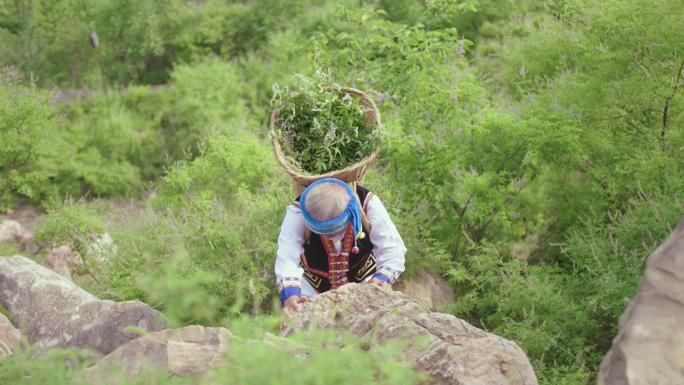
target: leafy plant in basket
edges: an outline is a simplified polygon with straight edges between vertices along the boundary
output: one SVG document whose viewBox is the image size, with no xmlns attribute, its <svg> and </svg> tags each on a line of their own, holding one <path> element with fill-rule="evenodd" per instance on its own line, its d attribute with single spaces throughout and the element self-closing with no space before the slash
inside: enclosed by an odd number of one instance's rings
<svg viewBox="0 0 684 385">
<path fill-rule="evenodd" d="M 360 91 L 344 88 L 332 82 L 328 76 L 320 72 L 312 77 L 297 74 L 293 75 L 293 86 L 281 88 L 277 83 L 273 85 L 273 97 L 271 101 L 274 121 L 273 134 L 280 145 L 285 156 L 294 167 L 307 174 L 321 174 L 345 168 L 358 162 L 369 155 L 381 144 L 382 138 L 380 128 L 377 120 L 369 118 L 375 108 L 364 103 L 359 96 Z"/>
</svg>

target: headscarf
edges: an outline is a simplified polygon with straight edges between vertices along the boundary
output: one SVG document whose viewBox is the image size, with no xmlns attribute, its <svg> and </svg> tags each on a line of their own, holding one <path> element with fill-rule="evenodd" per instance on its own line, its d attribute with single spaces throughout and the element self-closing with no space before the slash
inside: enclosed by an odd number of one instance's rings
<svg viewBox="0 0 684 385">
<path fill-rule="evenodd" d="M 300 207 L 307 226 L 312 232 L 323 235 L 333 234 L 342 231 L 348 223 L 351 223 L 354 232 L 355 238 L 361 235 L 362 229 L 361 208 L 352 190 L 347 183 L 335 178 L 322 178 L 309 185 L 302 193 L 300 199 Z M 323 221 L 318 220 L 312 217 L 306 208 L 307 197 L 308 193 L 317 186 L 326 183 L 330 183 L 339 185 L 344 187 L 349 197 L 349 202 L 346 208 L 337 216 L 331 219 Z"/>
</svg>

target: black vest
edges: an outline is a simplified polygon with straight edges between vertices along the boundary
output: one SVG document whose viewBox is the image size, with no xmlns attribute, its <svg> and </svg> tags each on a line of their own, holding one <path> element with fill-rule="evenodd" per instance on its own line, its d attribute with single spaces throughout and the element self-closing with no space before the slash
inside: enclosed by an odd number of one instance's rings
<svg viewBox="0 0 684 385">
<path fill-rule="evenodd" d="M 329 290 L 331 286 L 328 276 L 328 257 L 321 239 L 320 235 L 311 232 L 309 238 L 304 245 L 304 252 L 301 257 L 300 266 L 304 268 L 304 277 L 319 293 Z M 364 227 L 363 230 L 366 235 L 363 239 L 357 239 L 356 244 L 359 249 L 359 253 L 351 253 L 349 257 L 349 271 L 347 275 L 349 282 L 361 282 L 375 272 L 376 263 L 372 254 L 373 246 L 372 242 L 370 241 L 369 230 Z M 369 190 L 357 185 L 357 193 L 362 206 L 369 194 Z M 297 197 L 294 201 L 299 202 L 300 197 Z"/>
</svg>

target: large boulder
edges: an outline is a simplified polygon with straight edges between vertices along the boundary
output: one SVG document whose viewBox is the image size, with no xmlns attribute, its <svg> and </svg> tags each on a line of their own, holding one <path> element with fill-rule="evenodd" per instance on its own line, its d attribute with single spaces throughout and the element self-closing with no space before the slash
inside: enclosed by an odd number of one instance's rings
<svg viewBox="0 0 684 385">
<path fill-rule="evenodd" d="M 437 310 L 454 301 L 454 293 L 446 281 L 440 276 L 427 270 L 422 270 L 407 278 L 403 278 L 395 285 L 395 289 L 402 292 L 421 304 L 432 310 Z"/>
<path fill-rule="evenodd" d="M 0 314 L 0 358 L 10 355 L 20 344 L 21 338 L 21 334 L 10 322 L 3 314 Z"/>
<path fill-rule="evenodd" d="M 129 342 L 114 351 L 103 358 L 94 366 L 85 371 L 85 377 L 91 382 L 97 384 L 116 384 L 139 375 L 153 369 L 157 375 L 160 372 L 180 376 L 194 375 L 218 366 L 228 353 L 228 342 L 233 337 L 228 329 L 217 327 L 206 327 L 193 325 L 178 329 L 168 329 L 152 333 Z"/>
<path fill-rule="evenodd" d="M 36 344 L 39 353 L 55 348 L 87 348 L 105 355 L 139 335 L 126 329 L 131 326 L 151 331 L 166 329 L 166 323 L 159 312 L 138 301 L 117 302 L 99 299 L 83 290 L 68 279 L 26 258 L 19 256 L 0 257 L 0 302 L 9 312 L 13 321 L 25 334 L 29 342 Z"/>
<path fill-rule="evenodd" d="M 611 348 L 601 364 L 598 383 L 609 385 L 672 385 L 684 383 L 684 219 L 665 242 L 648 257 L 646 272 L 641 282 L 636 296 L 619 320 L 619 333 L 614 339 Z"/>
<path fill-rule="evenodd" d="M 403 352 L 402 359 L 412 364 L 415 369 L 427 372 L 431 377 L 431 384 L 486 385 L 535 385 L 537 381 L 532 367 L 525 354 L 516 343 L 483 331 L 454 316 L 430 311 L 402 293 L 389 289 L 367 284 L 347 284 L 338 289 L 316 296 L 305 302 L 284 330 L 285 335 L 297 330 L 316 328 L 334 329 L 348 331 L 361 338 L 366 339 L 371 345 L 384 343 L 391 340 L 397 340 L 407 344 Z"/>
</svg>

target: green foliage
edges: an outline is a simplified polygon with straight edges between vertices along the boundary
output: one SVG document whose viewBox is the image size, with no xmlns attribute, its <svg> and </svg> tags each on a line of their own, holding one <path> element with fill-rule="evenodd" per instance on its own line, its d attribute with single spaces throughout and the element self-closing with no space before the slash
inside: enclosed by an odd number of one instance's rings
<svg viewBox="0 0 684 385">
<path fill-rule="evenodd" d="M 88 359 L 87 354 L 68 350 L 58 350 L 49 351 L 46 355 L 34 357 L 31 350 L 19 351 L 3 360 L 0 364 L 0 381 L 4 384 L 38 385 L 48 383 L 58 385 L 85 384 L 86 382 L 82 380 L 73 380 L 77 371 L 83 368 L 92 361 Z M 71 366 L 66 364 L 71 362 Z"/>
<path fill-rule="evenodd" d="M 87 102 L 71 104 L 63 113 L 71 122 L 61 130 L 52 145 L 55 150 L 59 163 L 50 163 L 45 166 L 63 192 L 76 196 L 88 193 L 94 196 L 130 196 L 140 191 L 143 176 L 140 169 L 145 168 L 154 176 L 153 168 L 161 163 L 159 146 L 154 128 L 149 122 L 123 106 L 118 98 L 113 101 L 101 96 Z"/>
<path fill-rule="evenodd" d="M 208 58 L 194 65 L 182 65 L 175 68 L 171 76 L 171 87 L 166 96 L 168 103 L 161 118 L 164 132 L 167 137 L 169 152 L 173 159 L 181 159 L 184 152 L 196 153 L 198 142 L 213 135 L 217 130 L 233 132 L 232 123 L 244 120 L 247 114 L 245 102 L 241 94 L 245 92 L 240 75 L 234 64 L 214 58 Z"/>
<path fill-rule="evenodd" d="M 268 312 L 277 307 L 272 270 L 279 224 L 292 193 L 265 140 L 271 101 L 294 95 L 270 86 L 295 72 L 315 78 L 315 68 L 326 68 L 339 83 L 363 90 L 379 104 L 387 136 L 377 163 L 364 184 L 381 197 L 408 246 L 407 273 L 426 267 L 440 270 L 457 293 L 451 313 L 521 344 L 533 363 L 541 384 L 589 384 L 616 330 L 618 317 L 635 292 L 647 255 L 665 238 L 682 211 L 681 151 L 684 147 L 681 43 L 684 39 L 683 8 L 674 1 L 617 0 L 473 1 L 280 1 L 271 0 L 186 2 L 181 0 L 104 2 L 89 0 L 0 2 L 0 63 L 22 71 L 0 83 L 0 210 L 29 201 L 49 208 L 38 238 L 44 247 L 71 241 L 90 263 L 80 283 L 98 295 L 114 299 L 142 299 L 161 309 L 174 324 L 218 324 L 239 314 Z M 288 377 L 313 384 L 316 373 L 330 383 L 339 380 L 326 366 L 353 361 L 366 382 L 399 383 L 380 363 L 384 353 L 358 352 L 358 346 L 341 346 L 331 337 L 319 337 L 319 351 L 301 362 L 259 344 L 235 345 L 240 354 L 230 373 L 216 373 L 218 381 L 252 381 L 244 377 L 252 367 L 269 368 L 253 381 L 275 382 L 291 366 Z M 51 105 L 43 88 L 52 87 L 108 87 L 106 92 L 88 90 L 88 99 Z M 136 197 L 142 210 L 120 214 L 118 205 L 87 202 L 59 204 L 67 196 L 91 198 Z M 87 247 L 104 230 L 112 234 L 118 250 L 101 262 L 89 261 Z M 315 102 L 343 99 L 331 89 L 316 89 L 315 81 L 295 97 Z M 33 364 L 9 361 L 3 383 L 18 383 Z M 309 159 L 320 171 L 329 167 L 331 157 L 312 152 Z M 296 145 L 309 150 L 331 150 L 347 139 L 336 135 L 334 146 Z M 278 321 L 250 318 L 266 325 L 252 337 L 274 330 Z M 98 31 L 101 47 L 93 50 L 86 37 L 89 30 Z M 313 118 L 299 100 L 292 119 Z M 360 128 L 361 114 L 341 114 Z M 56 384 L 72 374 L 54 368 Z M 277 364 L 262 365 L 268 355 L 282 357 Z M 169 83 L 153 89 L 132 84 Z M 328 103 L 322 111 L 339 119 Z M 320 135 L 329 133 L 317 119 Z"/>
<path fill-rule="evenodd" d="M 45 170 L 41 169 L 39 164 L 48 151 L 46 140 L 50 132 L 51 124 L 55 115 L 54 111 L 47 103 L 45 93 L 36 89 L 21 86 L 8 71 L 0 73 L 0 210 L 13 207 L 19 197 L 23 196 L 29 198 L 39 199 L 41 195 L 43 179 L 47 176 Z"/>
<path fill-rule="evenodd" d="M 125 226 L 113 228 L 111 232 L 119 252 L 99 267 L 92 290 L 106 297 L 120 299 L 142 298 L 165 311 L 171 320 L 181 325 L 189 322 L 209 324 L 244 311 L 256 312 L 271 308 L 273 272 L 272 259 L 275 254 L 279 220 L 285 202 L 289 201 L 289 190 L 281 187 L 285 185 L 266 143 L 245 132 L 232 135 L 218 132 L 209 137 L 196 158 L 190 161 L 176 163 L 168 172 L 157 193 L 142 216 L 125 221 Z"/>
<path fill-rule="evenodd" d="M 35 1 L 21 0 L 1 5 L 0 14 L 0 65 L 11 65 L 21 69 L 27 79 L 33 79 L 43 85 L 59 85 L 68 87 L 99 86 L 134 83 L 159 84 L 168 80 L 175 64 L 189 63 L 211 55 L 229 58 L 259 49 L 266 44 L 271 33 L 281 30 L 290 23 L 291 18 L 304 12 L 311 2 L 303 0 L 283 2 L 272 0 L 253 0 L 227 3 L 215 0 L 204 1 L 190 5 L 182 0 L 155 0 L 106 2 L 97 0 Z M 92 31 L 97 33 L 100 46 L 93 49 L 87 34 Z"/>
<path fill-rule="evenodd" d="M 7 242 L 3 242 L 0 246 L 0 255 L 3 256 L 10 256 L 20 254 L 20 245 L 13 243 Z"/>
<path fill-rule="evenodd" d="M 6 317 L 10 318 L 8 310 L 4 307 L 5 306 L 0 305 L 0 314 L 5 316 Z"/>
<path fill-rule="evenodd" d="M 271 308 L 272 288 L 272 259 L 275 254 L 277 225 L 267 226 L 262 223 L 277 223 L 278 206 L 270 198 L 256 203 L 248 201 L 249 194 L 236 197 L 244 202 L 241 207 L 229 209 L 219 201 L 207 202 L 194 201 L 177 213 L 150 214 L 134 225 L 112 230 L 112 236 L 118 248 L 117 254 L 103 263 L 92 290 L 101 295 L 118 300 L 137 298 L 144 299 L 167 313 L 172 320 L 184 324 L 188 322 L 208 324 L 243 311 L 254 312 Z"/>
<path fill-rule="evenodd" d="M 72 202 L 68 201 L 61 205 L 58 205 L 48 208 L 47 213 L 42 222 L 36 234 L 37 241 L 41 243 L 47 250 L 66 243 L 71 243 L 74 249 L 84 255 L 88 253 L 88 246 L 94 242 L 105 230 L 104 221 L 98 216 L 94 207 L 88 205 L 84 202 Z"/>
<path fill-rule="evenodd" d="M 163 309 L 165 316 L 171 324 L 177 327 L 187 324 L 209 324 L 218 322 L 216 318 L 220 313 L 219 308 L 223 304 L 222 300 L 213 288 L 224 286 L 222 280 L 227 278 L 215 272 L 199 269 L 183 261 L 188 258 L 188 254 L 164 261 L 156 275 L 138 275 L 135 283 L 145 295 L 146 300 L 153 306 Z M 242 302 L 236 302 L 234 307 L 236 311 L 240 309 Z M 239 296 L 233 300 L 241 298 Z"/>
<path fill-rule="evenodd" d="M 254 342 L 237 345 L 233 351 L 241 358 L 233 361 L 229 360 L 227 366 L 222 372 L 232 383 L 249 384 L 280 384 L 285 377 L 299 384 L 317 384 L 324 383 L 347 384 L 356 384 L 360 381 L 366 384 L 418 384 L 424 377 L 397 361 L 401 351 L 400 346 L 390 344 L 385 346 L 368 349 L 367 343 L 344 333 L 331 333 L 309 332 L 281 342 L 274 347 L 272 342 Z M 265 367 L 261 366 L 264 361 L 270 363 Z"/>
<path fill-rule="evenodd" d="M 180 161 L 167 171 L 159 191 L 158 204 L 163 207 L 186 207 L 201 201 L 206 202 L 205 206 L 209 206 L 212 201 L 218 200 L 225 204 L 240 203 L 238 196 L 249 194 L 259 194 L 273 188 L 275 179 L 281 178 L 270 150 L 263 141 L 244 131 L 240 131 L 232 135 L 214 131 L 200 147 L 199 157 L 189 161 Z M 239 123 L 234 124 L 239 127 Z"/>
<path fill-rule="evenodd" d="M 506 258 L 492 244 L 481 247 L 461 265 L 455 265 L 449 273 L 450 280 L 462 290 L 452 311 L 471 320 L 480 320 L 481 326 L 519 342 L 534 362 L 541 380 L 549 383 L 581 373 L 586 382 L 589 374 L 595 371 L 617 330 L 616 321 L 634 295 L 645 265 L 645 258 L 664 240 L 680 218 L 682 202 L 666 194 L 655 196 L 643 195 L 631 202 L 626 212 L 608 218 L 608 225 L 604 225 L 605 218 L 592 216 L 581 229 L 573 231 L 563 245 L 562 253 L 569 267 L 531 265 L 525 261 Z M 582 369 L 575 374 L 570 368 Z"/>
<path fill-rule="evenodd" d="M 593 342 L 585 331 L 596 328 L 595 320 L 584 309 L 580 299 L 567 289 L 566 278 L 561 270 L 547 266 L 530 266 L 523 260 L 504 258 L 493 245 L 484 245 L 464 262 L 463 266 L 457 266 L 450 272 L 451 280 L 463 290 L 452 311 L 471 320 L 478 320 L 479 326 L 518 342 L 530 358 L 539 374 L 545 374 L 549 368 L 557 365 L 571 367 L 588 374 L 598 356 L 591 356 Z"/>
<path fill-rule="evenodd" d="M 47 84 L 66 84 L 76 87 L 80 86 L 84 80 L 99 81 L 96 52 L 90 45 L 87 34 L 90 29 L 92 5 L 80 0 L 55 1 L 51 0 L 39 1 L 20 0 L 13 2 L 4 2 L 6 13 L 0 15 L 0 63 L 13 66 L 21 70 L 25 79 Z"/>
<path fill-rule="evenodd" d="M 284 154 L 290 158 L 297 168 L 311 174 L 322 174 L 330 171 L 342 169 L 357 162 L 367 156 L 379 146 L 381 138 L 379 128 L 376 123 L 369 124 L 366 118 L 367 108 L 360 103 L 359 98 L 342 91 L 340 86 L 333 83 L 324 73 L 320 72 L 313 79 L 300 74 L 294 76 L 295 85 L 281 89 L 276 82 L 273 87 L 273 98 L 271 102 L 272 109 L 276 112 L 276 135 L 283 148 Z"/>
<path fill-rule="evenodd" d="M 159 117 L 150 116 L 150 112 L 137 110 L 137 102 L 146 101 L 153 96 L 143 89 L 131 89 L 129 95 L 105 96 L 95 96 L 86 102 L 78 102 L 56 109 L 49 104 L 47 94 L 37 88 L 24 86 L 9 78 L 3 78 L 0 88 L 0 113 L 2 117 L 0 155 L 2 181 L 0 185 L 0 207 L 6 208 L 13 207 L 20 198 L 42 204 L 63 200 L 65 196 L 101 196 L 132 195 L 140 191 L 143 180 L 160 175 L 166 152 Z"/>
<path fill-rule="evenodd" d="M 278 324 L 283 320 L 276 317 L 256 317 L 248 319 L 242 318 L 233 320 L 228 326 L 234 336 L 227 343 L 229 347 L 225 360 L 218 363 L 219 367 L 202 375 L 202 382 L 228 384 L 280 384 L 285 376 L 299 384 L 310 385 L 329 383 L 344 385 L 357 384 L 360 380 L 365 384 L 402 385 L 423 383 L 425 376 L 414 372 L 405 364 L 399 361 L 402 350 L 400 345 L 394 344 L 369 348 L 367 342 L 355 338 L 347 334 L 315 331 L 301 332 L 287 339 L 276 336 Z M 0 380 L 5 385 L 34 384 L 77 385 L 90 383 L 82 371 L 92 363 L 86 354 L 69 351 L 53 351 L 44 356 L 32 357 L 31 350 L 17 352 L 0 363 Z M 127 379 L 113 368 L 107 379 L 123 385 L 148 384 L 197 384 L 198 376 L 172 377 L 165 371 L 156 371 L 151 368 L 132 379 Z"/>
</svg>

